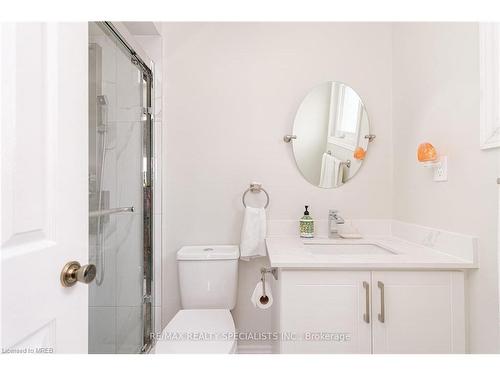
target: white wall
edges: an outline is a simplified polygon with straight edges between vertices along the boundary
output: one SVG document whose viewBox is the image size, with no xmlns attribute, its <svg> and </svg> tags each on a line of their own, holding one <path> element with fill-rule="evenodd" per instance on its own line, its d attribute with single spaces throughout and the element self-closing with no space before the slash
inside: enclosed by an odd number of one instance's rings
<svg viewBox="0 0 500 375">
<path fill-rule="evenodd" d="M 497 230 L 498 190 L 496 181 L 498 150 L 481 151 L 479 147 L 479 74 L 478 25 L 472 23 L 466 24 L 400 23 L 394 25 L 393 34 L 393 92 L 394 154 L 394 217 L 399 220 L 479 236 L 480 270 L 470 272 L 468 283 L 470 348 L 471 352 L 496 352 L 497 348 L 498 306 L 497 280 Z M 418 165 L 415 157 L 418 144 L 425 141 L 431 142 L 442 153 L 448 155 L 449 168 L 448 182 L 432 182 L 431 171 Z"/>
<path fill-rule="evenodd" d="M 183 244 L 238 243 L 242 209 L 241 194 L 251 180 L 260 180 L 271 194 L 270 219 L 296 219 L 302 214 L 303 204 L 309 204 L 314 218 L 325 219 L 328 208 L 337 207 L 348 218 L 390 218 L 479 236 L 481 269 L 470 273 L 468 283 L 470 352 L 493 352 L 497 350 L 498 303 L 497 286 L 497 192 L 496 179 L 498 150 L 480 151 L 479 146 L 478 24 L 398 24 L 336 23 L 328 24 L 190 23 L 162 24 L 166 94 L 164 98 L 166 131 L 163 135 L 166 147 L 163 171 L 165 175 L 163 211 L 166 219 L 164 255 L 163 326 L 180 309 L 175 253 Z M 303 97 L 313 87 L 327 79 L 348 82 L 360 95 L 366 105 L 376 139 L 359 174 L 345 186 L 335 190 L 322 190 L 309 185 L 296 169 L 290 146 L 282 142 L 282 136 L 291 132 L 295 112 Z M 240 291 L 238 305 L 234 313 L 238 328 L 243 331 L 270 330 L 269 313 L 253 310 L 247 299 L 258 277 L 259 263 L 240 265 Z M 415 149 L 421 141 L 430 141 L 449 158 L 449 182 L 433 183 L 430 170 L 418 166 Z"/>
<path fill-rule="evenodd" d="M 313 217 L 325 220 L 329 208 L 338 208 L 346 218 L 392 218 L 392 138 L 391 105 L 392 76 L 390 24 L 347 23 L 166 23 L 162 27 L 165 94 L 164 171 L 164 224 L 163 325 L 167 324 L 180 306 L 175 255 L 181 245 L 239 243 L 242 216 L 241 195 L 252 180 L 261 181 L 272 199 L 267 213 L 270 219 L 298 219 L 302 214 L 304 204 L 308 204 Z M 290 145 L 282 141 L 283 135 L 291 132 L 295 112 L 306 93 L 318 84 L 331 79 L 349 83 L 360 95 L 369 114 L 376 141 L 370 145 L 369 154 L 361 171 L 353 180 L 338 189 L 326 190 L 315 187 L 304 180 L 295 165 Z M 270 330 L 270 312 L 255 311 L 249 302 L 250 294 L 259 277 L 260 261 L 240 264 L 239 297 L 234 316 L 240 331 Z"/>
</svg>

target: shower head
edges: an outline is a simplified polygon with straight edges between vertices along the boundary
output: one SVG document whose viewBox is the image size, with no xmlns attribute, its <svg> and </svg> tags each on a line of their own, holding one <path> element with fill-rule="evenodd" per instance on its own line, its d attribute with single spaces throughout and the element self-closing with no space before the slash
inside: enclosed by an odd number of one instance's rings
<svg viewBox="0 0 500 375">
<path fill-rule="evenodd" d="M 106 106 L 108 105 L 108 100 L 106 95 L 98 95 L 97 97 L 97 101 L 99 105 Z"/>
</svg>

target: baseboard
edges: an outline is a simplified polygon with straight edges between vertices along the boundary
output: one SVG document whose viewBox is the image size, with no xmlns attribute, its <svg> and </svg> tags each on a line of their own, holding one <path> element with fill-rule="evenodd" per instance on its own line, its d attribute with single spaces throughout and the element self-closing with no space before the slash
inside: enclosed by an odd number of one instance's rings
<svg viewBox="0 0 500 375">
<path fill-rule="evenodd" d="M 235 353 L 240 354 L 272 354 L 272 345 L 268 343 L 238 343 L 237 352 Z"/>
</svg>

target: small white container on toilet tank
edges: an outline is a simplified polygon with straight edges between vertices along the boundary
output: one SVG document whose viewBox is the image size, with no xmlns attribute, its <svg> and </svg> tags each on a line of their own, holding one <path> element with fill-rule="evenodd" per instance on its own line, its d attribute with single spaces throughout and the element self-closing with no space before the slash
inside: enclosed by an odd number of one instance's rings
<svg viewBox="0 0 500 375">
<path fill-rule="evenodd" d="M 180 295 L 183 309 L 227 309 L 231 310 L 235 307 L 237 295 L 239 250 L 238 246 L 218 246 L 186 246 L 181 248 L 177 253 Z"/>
</svg>

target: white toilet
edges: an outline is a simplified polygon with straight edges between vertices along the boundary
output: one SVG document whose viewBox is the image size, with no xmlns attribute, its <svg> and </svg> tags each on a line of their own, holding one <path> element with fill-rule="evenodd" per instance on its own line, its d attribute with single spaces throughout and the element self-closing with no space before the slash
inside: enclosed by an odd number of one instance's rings
<svg viewBox="0 0 500 375">
<path fill-rule="evenodd" d="M 235 353 L 237 344 L 236 340 L 234 323 L 230 310 L 235 307 L 237 294 L 238 266 L 239 250 L 238 246 L 184 246 L 177 253 L 177 258 L 182 309 L 174 317 L 163 331 L 161 337 L 157 338 L 157 342 L 154 350 L 156 354 L 177 353 L 213 353 L 226 354 Z"/>
</svg>

